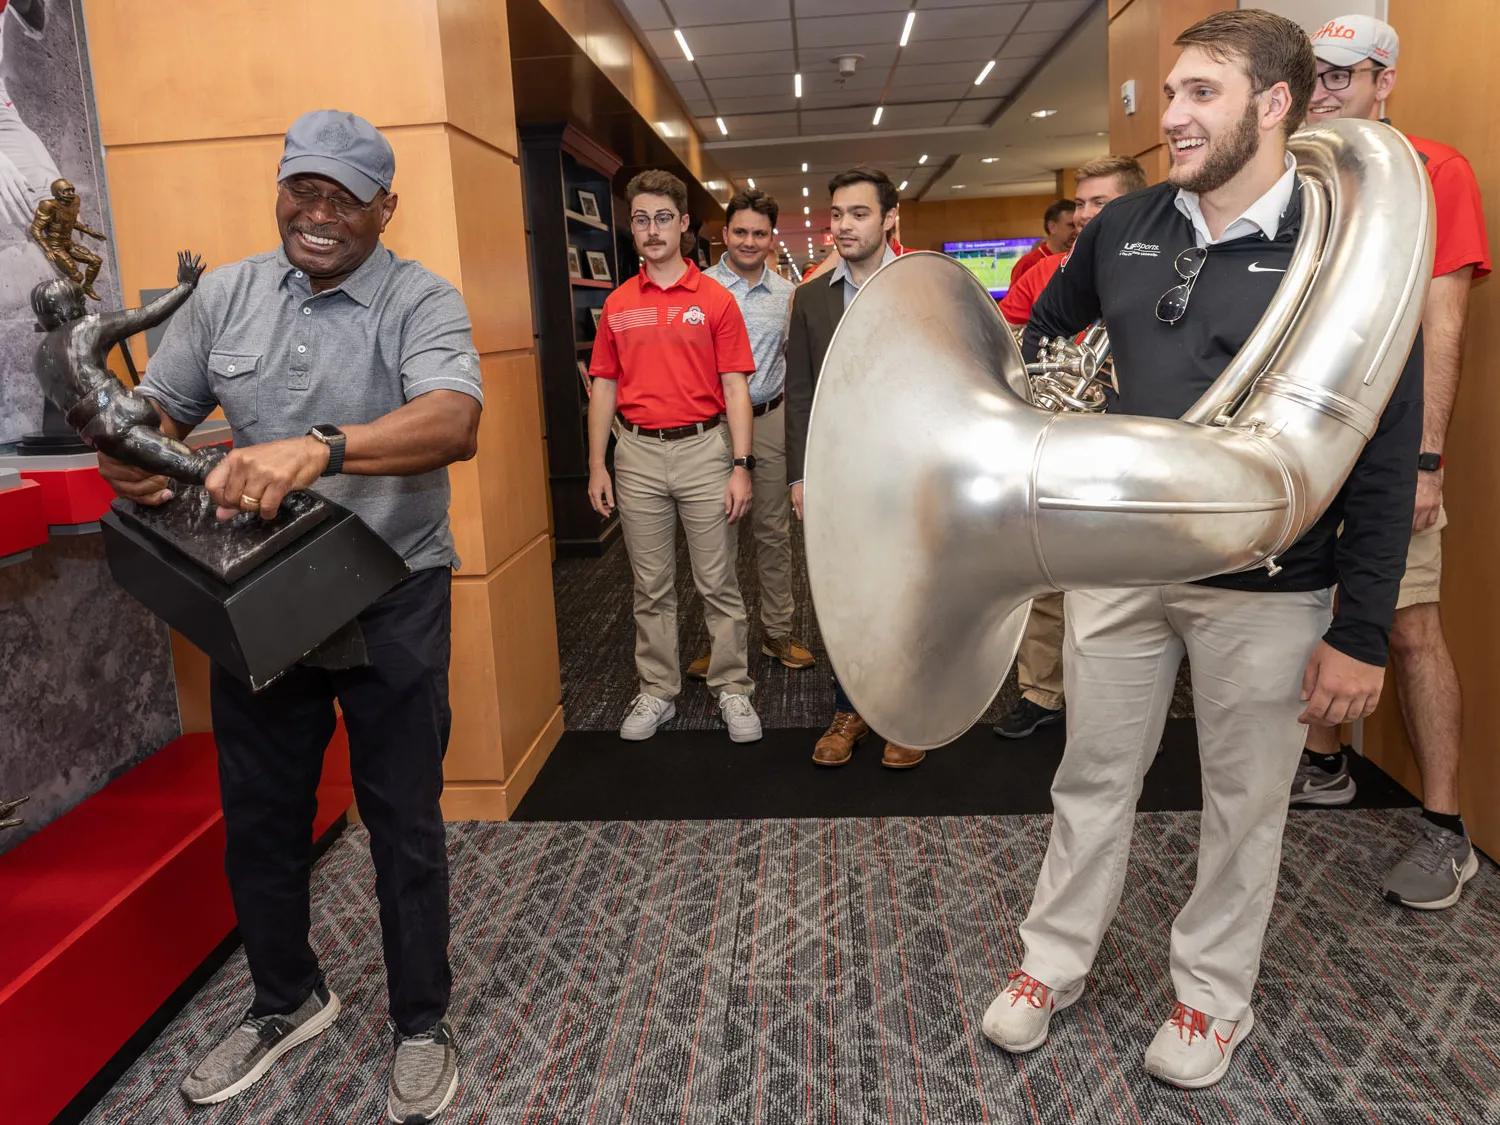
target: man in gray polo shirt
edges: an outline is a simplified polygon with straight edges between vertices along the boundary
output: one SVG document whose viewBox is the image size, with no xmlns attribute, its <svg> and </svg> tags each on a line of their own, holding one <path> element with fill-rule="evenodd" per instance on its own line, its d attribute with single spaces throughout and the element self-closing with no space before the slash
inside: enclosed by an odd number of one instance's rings
<svg viewBox="0 0 1500 1125">
<path fill-rule="evenodd" d="M 413 573 L 361 615 L 348 642 L 326 647 L 256 695 L 219 667 L 212 669 L 211 700 L 227 838 L 226 867 L 255 992 L 247 1017 L 201 1060 L 182 1084 L 183 1095 L 197 1104 L 220 1103 L 254 1084 L 282 1053 L 324 1031 L 340 1011 L 308 940 L 311 829 L 324 749 L 334 731 L 337 699 L 348 731 L 353 784 L 374 862 L 395 1046 L 387 1109 L 397 1122 L 430 1122 L 450 1103 L 457 1085 L 457 1052 L 446 1017 L 450 990 L 447 856 L 439 799 L 451 716 L 448 701 L 451 571 L 458 563 L 448 523 L 448 464 L 474 456 L 483 395 L 468 314 L 453 285 L 381 246 L 380 236 L 396 211 L 393 151 L 373 125 L 351 114 L 328 110 L 306 114 L 289 129 L 278 174 L 277 218 L 283 247 L 211 271 L 171 323 L 139 389 L 161 409 L 164 431 L 180 438 L 221 405 L 236 446 L 205 482 L 224 519 L 251 510 L 270 518 L 288 492 L 311 487 L 355 512 L 405 558 Z M 149 504 L 168 501 L 167 482 L 101 456 L 101 472 L 121 495 Z"/>
<path fill-rule="evenodd" d="M 776 199 L 756 189 L 738 192 L 728 204 L 724 229 L 727 252 L 704 274 L 720 283 L 734 296 L 744 316 L 756 366 L 748 384 L 753 409 L 756 501 L 749 514 L 757 549 L 761 623 L 765 634 L 760 651 L 792 669 L 812 667 L 816 658 L 791 631 L 795 606 L 792 593 L 793 561 L 790 538 L 790 501 L 786 478 L 786 439 L 784 402 L 785 348 L 794 285 L 767 266 L 779 211 Z M 687 676 L 700 680 L 707 677 L 712 654 L 705 654 L 688 667 Z"/>
</svg>

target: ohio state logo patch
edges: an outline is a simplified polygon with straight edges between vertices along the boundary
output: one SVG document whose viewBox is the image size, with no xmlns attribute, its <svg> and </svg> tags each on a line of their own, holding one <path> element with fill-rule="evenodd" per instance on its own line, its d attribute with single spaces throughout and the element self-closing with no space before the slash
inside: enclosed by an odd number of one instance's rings
<svg viewBox="0 0 1500 1125">
<path fill-rule="evenodd" d="M 706 317 L 700 306 L 695 305 L 688 308 L 683 315 L 683 323 L 691 325 L 700 325 L 706 323 Z"/>
</svg>

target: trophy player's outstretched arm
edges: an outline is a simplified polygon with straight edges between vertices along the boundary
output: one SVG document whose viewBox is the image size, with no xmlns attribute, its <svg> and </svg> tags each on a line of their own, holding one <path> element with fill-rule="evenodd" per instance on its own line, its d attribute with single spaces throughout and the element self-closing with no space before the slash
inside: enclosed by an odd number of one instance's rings
<svg viewBox="0 0 1500 1125">
<path fill-rule="evenodd" d="M 96 349 L 101 362 L 112 347 L 135 334 L 157 326 L 168 318 L 191 296 L 205 268 L 200 258 L 189 251 L 179 251 L 178 258 L 177 286 L 142 307 L 98 314 Z"/>
<path fill-rule="evenodd" d="M 198 451 L 156 429 L 152 423 L 141 420 L 122 428 L 109 427 L 110 432 L 98 436 L 93 442 L 95 448 L 109 456 L 153 473 L 201 485 L 208 474 L 227 451 L 219 445 Z M 132 401 L 150 407 L 148 401 L 132 396 Z"/>
</svg>

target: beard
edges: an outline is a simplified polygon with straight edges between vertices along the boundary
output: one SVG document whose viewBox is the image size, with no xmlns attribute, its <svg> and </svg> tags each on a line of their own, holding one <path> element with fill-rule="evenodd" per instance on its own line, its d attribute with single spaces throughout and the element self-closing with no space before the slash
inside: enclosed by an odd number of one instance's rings
<svg viewBox="0 0 1500 1125">
<path fill-rule="evenodd" d="M 1173 186 L 1202 195 L 1218 189 L 1234 178 L 1257 153 L 1259 147 L 1258 112 L 1256 104 L 1252 99 L 1238 125 L 1222 140 L 1211 143 L 1201 165 L 1193 172 L 1180 171 L 1175 165 L 1169 172 L 1168 180 Z"/>
</svg>

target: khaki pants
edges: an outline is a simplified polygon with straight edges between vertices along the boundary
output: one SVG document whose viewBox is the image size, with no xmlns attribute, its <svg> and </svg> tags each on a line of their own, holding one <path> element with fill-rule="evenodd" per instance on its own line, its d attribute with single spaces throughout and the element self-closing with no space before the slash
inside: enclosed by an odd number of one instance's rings
<svg viewBox="0 0 1500 1125">
<path fill-rule="evenodd" d="M 1177 1000 L 1217 1018 L 1239 1020 L 1250 1004 L 1277 882 L 1288 793 L 1304 742 L 1300 694 L 1305 665 L 1331 620 L 1332 591 L 1263 594 L 1181 584 L 1164 587 L 1077 592 L 1066 594 L 1065 688 L 1068 700 L 1068 745 L 1052 786 L 1054 820 L 1032 907 L 1019 932 L 1026 950 L 1022 970 L 1058 990 L 1087 976 L 1122 895 L 1142 778 L 1156 755 L 1183 654 L 1190 660 L 1203 782 L 1203 805 L 1194 889 L 1171 928 L 1170 964 Z"/>
<path fill-rule="evenodd" d="M 1414 605 L 1431 603 L 1440 601 L 1441 571 L 1441 533 L 1448 523 L 1445 509 L 1440 509 L 1438 519 L 1431 529 L 1411 536 L 1403 579 L 1399 590 L 1397 606 L 1398 610 Z"/>
<path fill-rule="evenodd" d="M 1034 599 L 1030 615 L 1017 653 L 1017 673 L 1022 696 L 1049 710 L 1056 710 L 1064 704 L 1063 648 L 1064 636 L 1064 594 L 1056 593 Z"/>
<path fill-rule="evenodd" d="M 757 563 L 761 594 L 760 618 L 766 634 L 770 638 L 784 638 L 791 634 L 795 606 L 792 591 L 793 562 L 790 538 L 790 497 L 786 479 L 785 402 L 780 406 L 754 419 L 754 501 L 751 513 L 751 522 L 757 550 Z"/>
<path fill-rule="evenodd" d="M 634 610 L 637 632 L 635 655 L 641 691 L 665 700 L 681 693 L 675 577 L 677 519 L 681 518 L 688 544 L 695 585 L 704 601 L 704 612 L 714 651 L 706 682 L 716 697 L 722 693 L 750 694 L 754 688 L 748 669 L 746 613 L 738 585 L 735 562 L 737 537 L 725 514 L 725 492 L 732 466 L 729 429 L 724 423 L 695 437 L 669 442 L 634 435 L 616 426 L 615 488 L 622 529 L 634 576 Z"/>
</svg>

